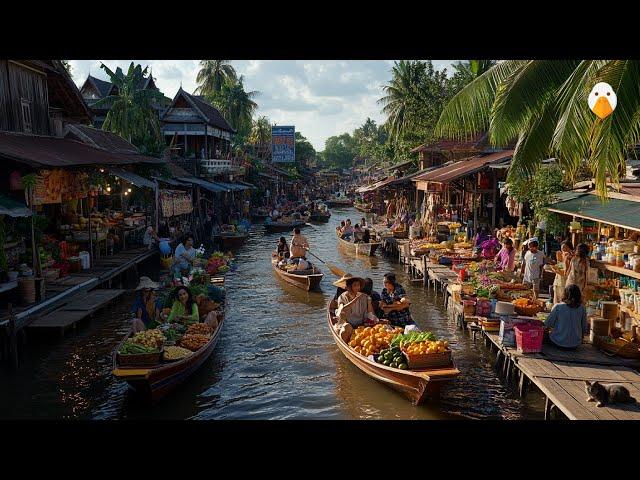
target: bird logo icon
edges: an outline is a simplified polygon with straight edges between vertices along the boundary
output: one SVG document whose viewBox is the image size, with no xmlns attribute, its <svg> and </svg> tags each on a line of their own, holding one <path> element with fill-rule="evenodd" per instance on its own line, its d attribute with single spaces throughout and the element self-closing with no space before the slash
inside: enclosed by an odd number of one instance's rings
<svg viewBox="0 0 640 480">
<path fill-rule="evenodd" d="M 617 97 L 611 86 L 607 83 L 602 82 L 595 84 L 588 97 L 588 103 L 589 107 L 600 119 L 604 119 L 610 115 L 615 109 L 617 105 Z"/>
</svg>

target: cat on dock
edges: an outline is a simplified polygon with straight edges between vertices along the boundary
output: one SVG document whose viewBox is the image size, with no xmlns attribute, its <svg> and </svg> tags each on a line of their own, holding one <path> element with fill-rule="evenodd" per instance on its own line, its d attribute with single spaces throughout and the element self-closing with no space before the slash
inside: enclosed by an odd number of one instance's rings
<svg viewBox="0 0 640 480">
<path fill-rule="evenodd" d="M 635 398 L 631 397 L 629 390 L 624 386 L 620 384 L 602 384 L 597 381 L 591 382 L 585 379 L 585 389 L 588 396 L 587 401 L 591 402 L 595 401 L 597 402 L 596 407 L 602 407 L 608 404 L 621 403 L 632 403 L 637 402 Z"/>
</svg>

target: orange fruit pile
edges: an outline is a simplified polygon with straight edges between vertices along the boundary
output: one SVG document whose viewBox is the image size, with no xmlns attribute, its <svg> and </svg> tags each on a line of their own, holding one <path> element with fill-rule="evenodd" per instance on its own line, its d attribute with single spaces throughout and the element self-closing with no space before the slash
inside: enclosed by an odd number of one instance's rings
<svg viewBox="0 0 640 480">
<path fill-rule="evenodd" d="M 399 327 L 390 327 L 383 324 L 379 324 L 372 327 L 366 327 L 360 326 L 353 332 L 348 345 L 353 348 L 356 352 L 366 356 L 379 353 L 383 349 L 388 348 L 392 339 L 397 335 L 403 333 L 403 328 Z"/>
<path fill-rule="evenodd" d="M 409 345 L 405 348 L 406 352 L 412 355 L 443 353 L 447 350 L 449 345 L 448 341 L 439 340 L 437 341 L 429 341 L 413 343 Z"/>
</svg>

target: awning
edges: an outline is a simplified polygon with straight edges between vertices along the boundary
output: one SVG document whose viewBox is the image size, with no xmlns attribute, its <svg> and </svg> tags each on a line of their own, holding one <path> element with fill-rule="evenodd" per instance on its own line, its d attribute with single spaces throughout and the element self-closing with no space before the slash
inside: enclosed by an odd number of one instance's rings
<svg viewBox="0 0 640 480">
<path fill-rule="evenodd" d="M 224 193 L 230 190 L 223 187 L 223 186 L 217 183 L 210 182 L 196 177 L 179 177 L 178 180 L 181 181 L 194 184 L 200 186 L 213 193 Z"/>
<path fill-rule="evenodd" d="M 258 176 L 269 179 L 275 181 L 279 180 L 275 177 L 271 175 L 264 173 L 260 172 L 259 171 Z"/>
<path fill-rule="evenodd" d="M 132 172 L 127 171 L 117 168 L 111 168 L 107 169 L 110 173 L 135 185 L 138 187 L 144 187 L 156 190 L 155 189 L 155 183 L 143 177 Z"/>
<path fill-rule="evenodd" d="M 249 187 L 242 185 L 234 183 L 220 182 L 215 182 L 215 183 L 220 185 L 228 190 L 235 191 L 240 191 L 247 190 Z"/>
<path fill-rule="evenodd" d="M 70 167 L 86 165 L 120 165 L 142 163 L 166 163 L 158 158 L 135 154 L 112 153 L 104 150 L 95 148 L 78 141 L 66 138 L 20 134 L 8 132 L 0 132 L 0 156 L 36 167 Z"/>
<path fill-rule="evenodd" d="M 573 216 L 620 227 L 633 230 L 640 231 L 640 200 L 635 200 L 619 198 L 611 198 L 611 193 L 608 201 L 602 202 L 598 196 L 592 193 L 562 192 L 562 194 L 555 195 L 561 199 L 548 207 L 548 211 Z"/>
<path fill-rule="evenodd" d="M 509 161 L 513 154 L 513 150 L 505 150 L 505 151 L 493 153 L 486 155 L 473 157 L 452 163 L 433 170 L 425 174 L 414 177 L 412 181 L 424 181 L 431 182 L 446 183 L 456 179 L 479 171 L 483 169 L 487 166 Z"/>
<path fill-rule="evenodd" d="M 161 182 L 174 186 L 183 187 L 189 187 L 189 188 L 193 185 L 189 182 L 182 182 L 172 178 L 156 177 L 152 177 L 154 178 Z"/>
<path fill-rule="evenodd" d="M 27 217 L 32 215 L 31 210 L 22 202 L 12 198 L 4 195 L 0 195 L 0 215 L 8 215 L 12 217 Z"/>
<path fill-rule="evenodd" d="M 248 182 L 242 181 L 238 181 L 239 184 L 244 185 L 250 188 L 251 189 L 256 189 L 258 188 L 254 185 Z"/>
</svg>

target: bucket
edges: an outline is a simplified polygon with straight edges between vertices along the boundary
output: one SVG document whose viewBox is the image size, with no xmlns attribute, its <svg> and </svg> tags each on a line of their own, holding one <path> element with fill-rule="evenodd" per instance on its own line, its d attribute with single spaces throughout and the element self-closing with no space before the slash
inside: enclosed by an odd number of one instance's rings
<svg viewBox="0 0 640 480">
<path fill-rule="evenodd" d="M 166 256 L 162 255 L 160 258 L 160 262 L 163 268 L 166 269 L 170 269 L 173 263 L 173 256 L 171 255 Z"/>
<path fill-rule="evenodd" d="M 23 305 L 27 305 L 35 303 L 36 299 L 35 277 L 20 277 L 18 280 L 18 291 L 20 300 Z"/>
</svg>

